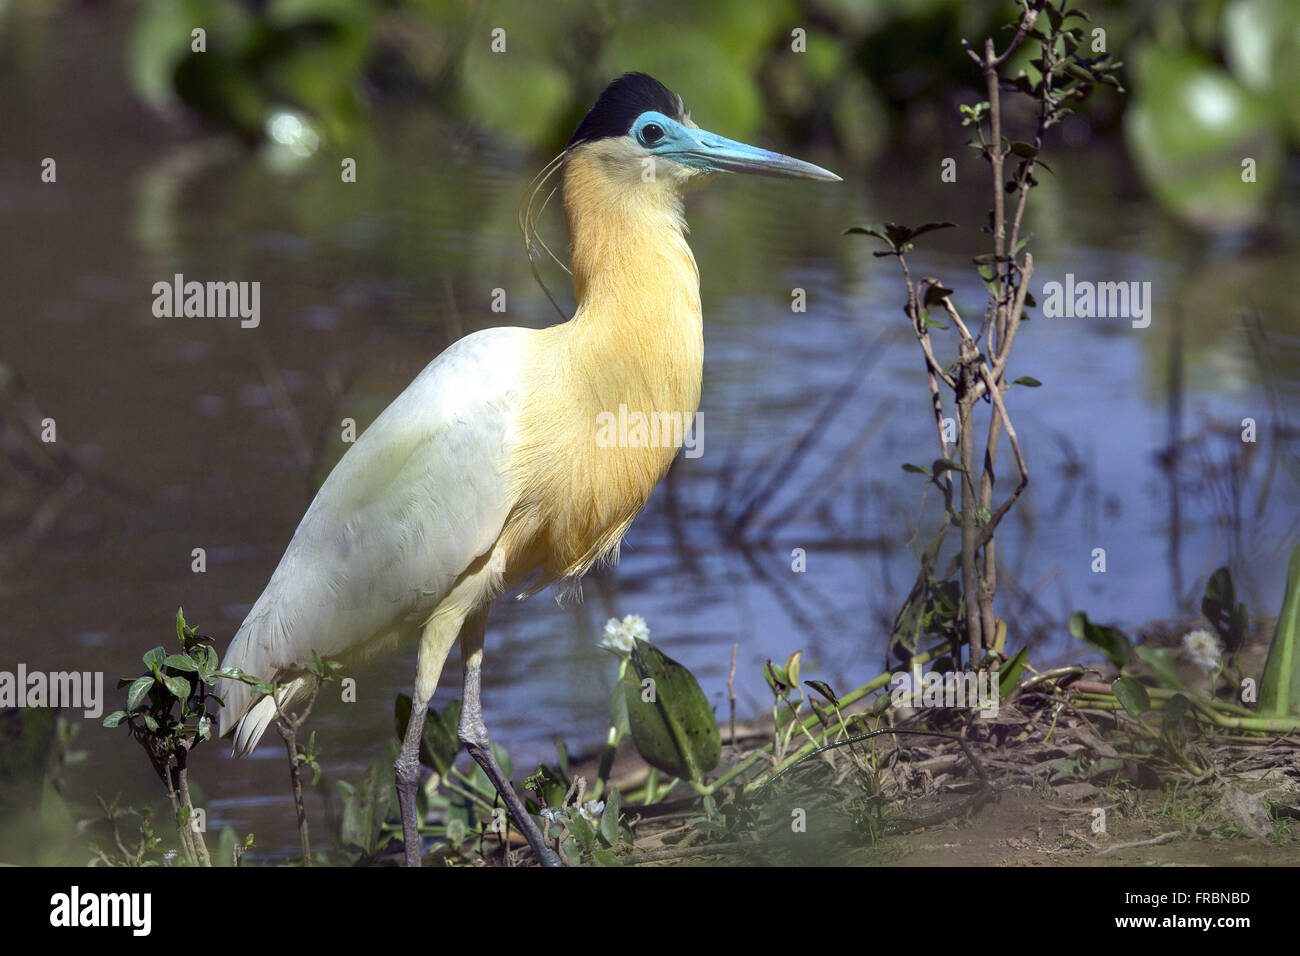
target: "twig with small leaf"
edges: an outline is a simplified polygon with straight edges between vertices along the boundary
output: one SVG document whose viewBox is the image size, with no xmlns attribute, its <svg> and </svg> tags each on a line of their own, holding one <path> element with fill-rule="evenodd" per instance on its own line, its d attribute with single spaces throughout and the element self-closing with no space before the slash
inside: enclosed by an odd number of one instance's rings
<svg viewBox="0 0 1300 956">
<path fill-rule="evenodd" d="M 973 128 L 972 146 L 989 165 L 992 205 L 986 230 L 992 237 L 992 251 L 974 257 L 973 262 L 990 295 L 978 328 L 973 334 L 951 298 L 953 291 L 934 277 L 914 277 L 907 257 L 919 237 L 956 225 L 947 221 L 932 221 L 913 227 L 890 222 L 852 227 L 845 232 L 878 238 L 887 248 L 872 255 L 897 259 L 906 289 L 905 311 L 921 351 L 941 455 L 929 469 L 907 463 L 903 469 L 924 475 L 944 493 L 945 523 L 925 550 L 917 580 L 895 623 L 895 640 L 914 651 L 919 633 L 917 618 L 921 605 L 930 599 L 936 585 L 960 571 L 964 641 L 972 668 L 994 651 L 1003 627 L 993 613 L 997 581 L 994 533 L 1029 483 L 1029 470 L 1004 397 L 1012 385 L 1035 387 L 1042 383 L 1026 375 L 1009 382 L 1005 379 L 1011 351 L 1026 308 L 1036 305 L 1029 290 L 1034 258 L 1025 250 L 1031 238 L 1019 236 L 1027 200 L 1038 168 L 1049 169 L 1039 156 L 1046 132 L 1099 84 L 1122 88 L 1113 73 L 1121 64 L 1104 54 L 1090 58 L 1080 52 L 1083 30 L 1070 24 L 1088 15 L 1068 8 L 1066 0 L 1023 0 L 1012 40 L 999 52 L 990 37 L 979 54 L 963 40 L 964 48 L 981 70 L 987 99 L 959 106 L 963 125 Z M 1029 141 L 1011 140 L 1003 134 L 1002 92 L 1025 94 L 1037 103 L 1036 127 Z M 998 444 L 1004 429 L 1014 454 L 1020 479 L 1001 504 L 993 506 Z M 1030 61 L 1040 75 L 1035 79 L 1023 72 L 1009 80 L 1001 74 L 1012 56 L 1025 43 L 1037 44 L 1037 56 Z M 936 576 L 934 563 L 948 525 L 960 528 L 961 550 L 942 574 Z M 992 404 L 978 480 L 976 471 L 975 408 L 982 399 Z M 930 330 L 956 331 L 957 360 L 945 366 L 936 356 Z M 943 385 L 951 395 L 956 412 L 956 447 L 950 447 L 944 428 Z M 960 504 L 953 503 L 952 473 L 960 475 Z M 1015 212 L 1007 217 L 1007 195 L 1015 196 Z M 1009 159 L 1017 163 L 1009 178 L 1004 170 Z M 940 308 L 949 322 L 930 316 Z"/>
</svg>

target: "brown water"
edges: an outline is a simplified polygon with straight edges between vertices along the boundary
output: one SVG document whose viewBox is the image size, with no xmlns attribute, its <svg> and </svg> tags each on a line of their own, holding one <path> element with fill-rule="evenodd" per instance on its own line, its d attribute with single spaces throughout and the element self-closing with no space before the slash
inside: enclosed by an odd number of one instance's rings
<svg viewBox="0 0 1300 956">
<path fill-rule="evenodd" d="M 328 465 L 341 451 L 340 419 L 368 420 L 450 341 L 491 324 L 545 325 L 556 317 L 529 274 L 515 220 L 519 200 L 544 157 L 523 155 L 408 107 L 378 112 L 372 140 L 355 146 L 359 182 L 343 185 L 329 150 L 287 172 L 220 139 L 184 135 L 140 114 L 103 50 L 121 48 L 112 23 L 88 20 L 4 65 L 0 75 L 0 271 L 5 297 L 0 363 L 14 375 L 6 423 L 55 419 L 62 464 L 36 470 L 1 461 L 0 668 L 91 669 L 134 675 L 142 651 L 168 641 L 176 605 L 222 648 L 265 583 Z M 692 668 L 723 715 L 731 645 L 740 644 L 737 685 L 742 715 L 766 711 L 760 663 L 804 649 L 803 673 L 847 690 L 882 670 L 888 623 L 911 585 L 921 482 L 899 466 L 936 457 L 925 392 L 893 265 L 839 230 L 855 221 L 958 219 L 966 228 L 936 235 L 913 260 L 917 273 L 942 275 L 975 316 L 984 294 L 967 261 L 985 205 L 917 171 L 938 168 L 938 157 L 868 171 L 812 154 L 847 179 L 841 186 L 726 179 L 690 199 L 691 241 L 701 268 L 706 319 L 703 456 L 682 460 L 627 538 L 620 566 L 586 581 L 584 603 L 559 607 L 546 595 L 502 603 L 489 625 L 485 698 L 489 727 L 525 771 L 561 735 L 577 748 L 602 738 L 616 661 L 593 646 L 608 616 L 640 613 L 667 652 Z M 1117 153 L 1098 148 L 1061 155 L 1032 207 L 1038 270 L 1032 288 L 1062 277 L 1153 282 L 1156 319 L 1145 331 L 1119 321 L 1035 318 L 1020 334 L 1014 372 L 1042 379 L 1043 389 L 1014 389 L 1009 400 L 1035 481 L 1003 531 L 1004 605 L 1013 645 L 1032 637 L 1042 660 L 1074 654 L 1061 622 L 1076 608 L 1129 627 L 1193 609 L 1208 572 L 1229 560 L 1251 611 L 1276 614 L 1287 553 L 1300 532 L 1298 434 L 1284 419 L 1300 393 L 1300 319 L 1291 297 L 1297 250 L 1295 188 L 1277 212 L 1285 231 L 1261 243 L 1234 237 L 1204 242 L 1158 215 Z M 252 761 L 234 762 L 213 746 L 195 761 L 213 826 L 256 832 L 262 853 L 280 855 L 295 848 L 279 742 L 269 742 Z M 321 701 L 314 718 L 329 775 L 356 776 L 392 731 L 392 697 L 409 689 L 415 654 L 411 648 L 357 670 L 358 702 Z M 176 274 L 261 282 L 261 326 L 242 330 L 234 319 L 154 318 L 152 285 Z M 143 757 L 125 735 L 84 721 L 79 743 L 91 752 L 71 780 L 74 800 L 122 791 L 139 803 L 157 796 Z M 555 266 L 544 272 L 566 308 L 573 297 Z M 57 158 L 58 183 L 39 182 L 39 161 Z M 1258 444 L 1238 440 L 1244 417 L 1259 421 Z M 487 308 L 496 287 L 509 294 L 505 317 Z M 807 574 L 791 574 L 791 549 L 807 550 Z M 1094 547 L 1107 549 L 1108 573 L 1090 572 Z M 808 312 L 791 314 L 793 288 L 807 290 Z M 206 573 L 191 571 L 192 549 L 206 549 Z M 564 244 L 556 209 L 545 230 Z"/>
</svg>

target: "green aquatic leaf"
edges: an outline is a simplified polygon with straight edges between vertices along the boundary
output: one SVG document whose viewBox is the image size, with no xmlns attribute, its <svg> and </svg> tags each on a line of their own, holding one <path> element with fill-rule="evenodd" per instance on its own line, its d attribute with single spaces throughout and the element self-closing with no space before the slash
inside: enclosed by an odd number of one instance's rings
<svg viewBox="0 0 1300 956">
<path fill-rule="evenodd" d="M 1099 650 L 1118 667 L 1122 668 L 1129 662 L 1132 652 L 1132 644 L 1128 637 L 1121 631 L 1115 628 L 1090 622 L 1086 614 L 1082 612 L 1077 612 L 1071 615 L 1069 622 L 1069 629 L 1072 636 L 1093 646 Z"/>
<path fill-rule="evenodd" d="M 1145 687 L 1134 678 L 1125 676 L 1116 678 L 1112 683 L 1112 691 L 1128 713 L 1135 718 L 1139 718 L 1151 708 L 1149 695 Z"/>
<path fill-rule="evenodd" d="M 721 742 L 716 720 L 702 690 L 689 670 L 644 640 L 637 637 L 631 659 L 622 681 L 632 737 L 638 752 L 653 766 L 674 776 L 697 781 L 716 766 L 721 756 Z"/>
<path fill-rule="evenodd" d="M 368 767 L 364 775 L 356 785 L 340 780 L 335 783 L 343 810 L 341 815 L 339 838 L 342 845 L 357 847 L 369 854 L 379 847 L 383 827 L 396 796 L 393 766 L 399 747 L 397 741 L 390 739 L 385 751 Z"/>
<path fill-rule="evenodd" d="M 1023 646 L 1018 653 L 999 667 L 999 694 L 1004 700 L 1016 686 L 1018 682 L 1027 658 L 1028 648 Z"/>
<path fill-rule="evenodd" d="M 1260 682 L 1259 705 L 1261 714 L 1276 716 L 1300 715 L 1300 545 L 1297 545 L 1290 558 L 1284 599 Z"/>
<path fill-rule="evenodd" d="M 617 788 L 612 788 L 605 797 L 605 806 L 600 819 L 599 830 L 600 835 L 607 845 L 615 846 L 619 843 L 620 831 L 619 827 L 621 812 L 621 796 Z"/>
<path fill-rule="evenodd" d="M 1238 78 L 1201 53 L 1189 49 L 1168 47 L 1149 41 L 1138 47 L 1133 99 L 1124 112 L 1124 131 L 1129 151 L 1147 187 L 1166 208 L 1188 222 L 1216 230 L 1253 224 L 1268 216 L 1275 187 L 1279 185 L 1285 165 L 1285 130 L 1269 97 L 1244 87 Z M 1254 159 L 1255 182 L 1243 183 L 1243 158 Z"/>
</svg>

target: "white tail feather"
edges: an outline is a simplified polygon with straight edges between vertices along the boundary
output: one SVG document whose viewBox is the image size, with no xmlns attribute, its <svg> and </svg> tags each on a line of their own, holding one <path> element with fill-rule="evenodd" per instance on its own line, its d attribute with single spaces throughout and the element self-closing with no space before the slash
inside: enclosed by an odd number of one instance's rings
<svg viewBox="0 0 1300 956">
<path fill-rule="evenodd" d="M 270 696 L 263 696 L 250 706 L 233 728 L 234 740 L 232 750 L 236 756 L 246 756 L 255 749 L 263 735 L 276 719 L 277 715 L 275 703 Z M 278 695 L 281 709 L 289 713 L 296 704 L 305 699 L 308 693 L 309 679 L 304 677 L 293 680 L 283 687 Z"/>
</svg>

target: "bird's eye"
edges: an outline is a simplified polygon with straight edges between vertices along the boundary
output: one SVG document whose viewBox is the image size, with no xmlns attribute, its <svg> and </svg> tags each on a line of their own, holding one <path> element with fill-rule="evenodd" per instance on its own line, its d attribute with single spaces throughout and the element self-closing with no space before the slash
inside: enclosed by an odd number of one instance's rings
<svg viewBox="0 0 1300 956">
<path fill-rule="evenodd" d="M 663 138 L 664 134 L 664 130 L 658 124 L 650 123 L 645 126 L 641 132 L 641 139 L 644 144 L 649 145 L 653 145 Z"/>
</svg>

